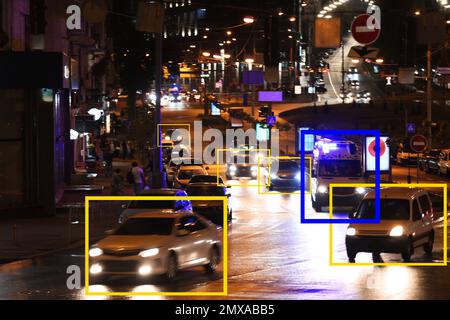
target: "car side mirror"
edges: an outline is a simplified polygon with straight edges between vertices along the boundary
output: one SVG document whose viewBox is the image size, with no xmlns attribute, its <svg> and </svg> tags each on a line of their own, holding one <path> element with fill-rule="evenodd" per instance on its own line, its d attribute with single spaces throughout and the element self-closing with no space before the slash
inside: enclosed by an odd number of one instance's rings
<svg viewBox="0 0 450 320">
<path fill-rule="evenodd" d="M 188 236 L 191 232 L 189 230 L 185 229 L 180 229 L 179 231 L 178 229 L 177 236 L 178 237 L 183 237 Z"/>
</svg>

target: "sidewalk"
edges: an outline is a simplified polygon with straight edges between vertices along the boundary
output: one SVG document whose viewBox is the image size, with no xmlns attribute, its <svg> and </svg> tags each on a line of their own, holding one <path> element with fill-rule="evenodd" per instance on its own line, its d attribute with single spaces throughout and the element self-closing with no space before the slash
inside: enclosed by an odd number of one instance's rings
<svg viewBox="0 0 450 320">
<path fill-rule="evenodd" d="M 63 250 L 73 247 L 80 247 L 84 245 L 85 233 L 85 227 L 84 218 L 85 214 L 84 199 L 86 193 L 80 190 L 68 192 L 57 206 L 57 213 L 54 217 L 21 218 L 1 219 L 0 224 L 0 264 L 33 257 Z M 124 202 L 116 201 L 114 202 L 99 202 L 90 204 L 90 240 L 104 236 L 105 231 L 114 227 L 122 210 L 121 206 Z M 99 176 L 95 180 L 93 187 L 99 186 L 103 188 L 100 195 L 105 196 L 110 195 L 111 178 Z M 114 168 L 121 168 L 125 179 L 132 160 L 114 160 Z M 132 187 L 125 183 L 125 195 L 133 195 Z"/>
</svg>

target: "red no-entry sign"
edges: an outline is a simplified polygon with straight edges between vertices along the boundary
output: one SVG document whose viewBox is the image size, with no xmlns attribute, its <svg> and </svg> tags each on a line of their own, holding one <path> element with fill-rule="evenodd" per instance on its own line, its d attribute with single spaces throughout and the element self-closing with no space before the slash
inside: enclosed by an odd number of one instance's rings
<svg viewBox="0 0 450 320">
<path fill-rule="evenodd" d="M 422 135 L 414 135 L 410 140 L 410 146 L 413 152 L 420 153 L 425 152 L 428 146 L 428 141 L 426 137 Z"/>
<path fill-rule="evenodd" d="M 375 26 L 370 27 L 370 23 L 369 19 L 372 16 L 368 14 L 362 14 L 355 18 L 352 24 L 351 29 L 352 35 L 355 40 L 361 44 L 366 45 L 371 44 L 377 40 L 380 34 L 381 30 L 376 28 Z"/>
</svg>

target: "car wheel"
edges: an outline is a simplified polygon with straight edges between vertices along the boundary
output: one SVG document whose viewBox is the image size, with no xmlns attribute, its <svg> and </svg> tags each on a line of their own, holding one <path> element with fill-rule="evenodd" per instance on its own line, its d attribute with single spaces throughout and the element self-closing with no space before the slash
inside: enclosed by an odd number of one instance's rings
<svg viewBox="0 0 450 320">
<path fill-rule="evenodd" d="M 431 231 L 428 240 L 428 241 L 423 247 L 424 252 L 430 255 L 431 255 L 433 251 L 434 241 L 434 233 L 432 232 Z"/>
<path fill-rule="evenodd" d="M 412 241 L 410 240 L 407 245 L 403 252 L 401 252 L 402 260 L 403 258 L 404 262 L 408 262 L 411 261 L 411 258 L 414 252 L 413 248 Z"/>
<path fill-rule="evenodd" d="M 174 280 L 176 276 L 178 271 L 178 267 L 177 258 L 175 254 L 176 253 L 171 253 L 168 259 L 166 272 L 165 277 L 166 279 L 170 281 Z"/>
<path fill-rule="evenodd" d="M 216 247 L 212 247 L 209 254 L 209 263 L 204 266 L 206 271 L 209 273 L 215 273 L 215 272 L 220 261 L 220 258 L 218 250 Z"/>
<path fill-rule="evenodd" d="M 313 203 L 313 207 L 314 209 L 317 213 L 321 212 L 322 208 L 322 204 L 318 201 L 314 201 Z"/>
<path fill-rule="evenodd" d="M 311 200 L 312 206 L 315 211 L 316 208 L 316 202 L 311 195 Z"/>
<path fill-rule="evenodd" d="M 347 253 L 348 259 L 350 263 L 355 263 L 355 259 L 356 259 L 357 252 L 355 252 L 349 249 L 347 249 Z"/>
</svg>

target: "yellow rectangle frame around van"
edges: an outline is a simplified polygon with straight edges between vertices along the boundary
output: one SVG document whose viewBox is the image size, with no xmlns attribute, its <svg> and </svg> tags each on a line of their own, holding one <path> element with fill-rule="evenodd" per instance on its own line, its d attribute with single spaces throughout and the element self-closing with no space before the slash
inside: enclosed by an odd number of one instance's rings
<svg viewBox="0 0 450 320">
<path fill-rule="evenodd" d="M 232 149 L 217 149 L 216 163 L 217 163 L 216 169 L 217 181 L 217 185 L 220 185 L 219 181 L 220 173 L 220 168 L 221 166 L 219 160 L 220 153 L 231 152 L 237 151 L 240 152 L 265 152 L 267 153 L 267 157 L 271 158 L 271 149 L 256 149 L 246 150 L 238 149 L 234 149 L 230 148 Z M 258 178 L 258 182 L 257 184 L 242 185 L 236 184 L 238 185 L 231 185 L 234 187 L 256 187 L 259 189 L 261 186 Z M 262 157 L 258 157 L 258 160 L 256 164 L 257 166 L 257 174 L 259 177 L 260 173 L 259 160 Z M 270 163 L 269 165 L 269 170 L 270 168 Z"/>
<path fill-rule="evenodd" d="M 447 256 L 447 219 L 448 221 L 447 212 L 447 184 L 418 183 L 420 184 L 381 184 L 380 187 L 423 188 L 442 188 L 443 190 L 443 240 L 443 262 L 431 263 L 413 263 L 409 262 L 391 263 L 355 263 L 343 262 L 341 263 L 333 262 L 333 225 L 329 224 L 329 256 L 330 266 L 423 266 L 447 266 L 448 257 Z M 329 184 L 330 192 L 329 198 L 330 216 L 329 214 L 331 220 L 333 215 L 332 194 L 333 187 L 375 187 L 375 184 Z"/>
<path fill-rule="evenodd" d="M 274 159 L 283 160 L 281 159 L 290 160 L 299 160 L 302 158 L 300 157 L 281 156 L 275 157 L 276 156 L 272 156 L 270 157 L 259 157 L 258 160 L 258 185 L 261 186 L 261 177 L 260 173 L 261 163 L 261 159 Z M 310 184 L 309 192 L 305 192 L 306 195 L 311 194 L 312 182 L 311 175 L 312 177 L 312 157 L 305 157 L 305 159 L 308 159 L 310 163 L 309 170 L 310 177 L 310 181 L 309 186 Z M 263 195 L 289 195 L 293 193 L 283 192 L 272 193 L 270 192 L 261 192 L 261 188 L 259 186 L 258 189 L 258 194 Z M 269 174 L 269 183 L 267 186 L 271 186 L 271 178 Z M 300 194 L 300 190 L 299 192 L 293 192 L 296 194 Z M 270 169 L 270 164 L 269 167 Z"/>
<path fill-rule="evenodd" d="M 189 143 L 191 143 L 191 124 L 158 124 L 157 127 L 157 142 L 158 146 L 156 147 L 162 147 L 162 145 L 160 143 L 161 139 L 160 138 L 160 132 L 162 127 L 171 127 L 177 129 L 179 129 L 179 127 L 187 127 L 189 132 Z"/>
<path fill-rule="evenodd" d="M 110 196 L 93 196 L 89 197 L 85 197 L 85 295 L 88 296 L 183 296 L 228 296 L 228 230 L 227 197 L 221 196 L 190 196 L 186 197 L 172 196 L 122 196 L 118 197 Z M 89 289 L 89 210 L 89 201 L 132 201 L 134 200 L 188 200 L 192 201 L 196 200 L 223 201 L 223 242 L 222 246 L 223 264 L 223 290 L 220 292 L 90 292 Z"/>
</svg>

